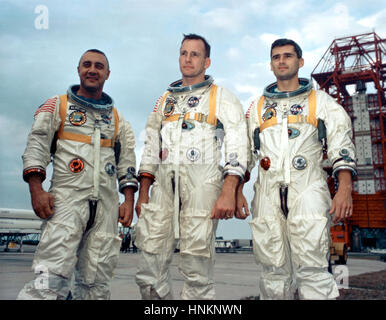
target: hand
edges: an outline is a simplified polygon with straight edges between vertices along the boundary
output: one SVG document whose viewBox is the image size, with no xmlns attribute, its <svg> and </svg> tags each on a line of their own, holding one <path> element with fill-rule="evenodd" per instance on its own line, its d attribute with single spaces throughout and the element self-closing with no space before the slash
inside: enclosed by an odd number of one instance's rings
<svg viewBox="0 0 386 320">
<path fill-rule="evenodd" d="M 135 208 L 136 214 L 137 212 L 137 216 L 139 219 L 141 212 L 141 207 L 142 203 L 148 203 L 149 201 L 149 190 L 154 180 L 153 180 L 148 177 L 142 177 L 140 183 L 140 187 L 139 194 Z"/>
<path fill-rule="evenodd" d="M 228 175 L 225 179 L 223 186 L 222 191 L 213 208 L 210 218 L 213 219 L 226 219 L 233 218 L 234 213 L 236 208 L 236 189 L 239 182 L 239 177 L 232 175 Z"/>
<path fill-rule="evenodd" d="M 136 214 L 137 212 L 137 216 L 139 219 L 141 212 L 141 207 L 142 203 L 148 203 L 149 201 L 149 197 L 147 193 L 140 193 L 137 200 L 135 208 Z"/>
<path fill-rule="evenodd" d="M 339 173 L 339 187 L 337 192 L 332 202 L 331 210 L 329 212 L 330 215 L 334 213 L 333 223 L 337 223 L 352 216 L 353 211 L 352 200 L 352 185 L 351 172 L 342 169 Z"/>
<path fill-rule="evenodd" d="M 38 176 L 31 176 L 28 182 L 29 182 L 32 206 L 34 211 L 37 216 L 43 219 L 47 219 L 51 217 L 54 213 L 54 199 L 53 195 L 43 190 L 41 182 L 41 178 Z"/>
<path fill-rule="evenodd" d="M 133 211 L 134 201 L 125 201 L 120 205 L 119 210 L 119 217 L 118 221 L 125 227 L 129 227 L 131 225 L 133 218 Z"/>
<path fill-rule="evenodd" d="M 238 219 L 246 219 L 249 215 L 248 203 L 246 199 L 243 194 L 242 190 L 242 186 L 239 186 L 236 198 L 236 210 L 235 217 Z"/>
<path fill-rule="evenodd" d="M 119 216 L 118 220 L 124 227 L 128 227 L 131 225 L 133 218 L 134 197 L 134 191 L 132 188 L 126 187 L 128 188 L 124 188 L 122 192 L 125 196 L 125 201 L 120 205 L 119 210 Z"/>
<path fill-rule="evenodd" d="M 43 219 L 46 219 L 51 217 L 54 213 L 54 197 L 49 193 L 42 190 L 41 192 L 37 193 L 31 193 L 32 206 L 34 211 L 36 215 Z"/>
<path fill-rule="evenodd" d="M 213 219 L 228 219 L 233 218 L 235 207 L 236 201 L 234 196 L 227 196 L 222 193 L 216 202 L 212 210 L 212 212 L 210 218 Z"/>
</svg>

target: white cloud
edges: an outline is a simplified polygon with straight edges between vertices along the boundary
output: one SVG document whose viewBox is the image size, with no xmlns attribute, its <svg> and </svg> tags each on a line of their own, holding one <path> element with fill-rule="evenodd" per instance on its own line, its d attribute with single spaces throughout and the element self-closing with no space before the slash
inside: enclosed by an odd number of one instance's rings
<svg viewBox="0 0 386 320">
<path fill-rule="evenodd" d="M 290 1 L 278 1 L 274 2 L 270 1 L 270 14 L 271 14 L 276 17 L 280 17 L 282 19 L 288 19 L 294 17 L 298 17 L 299 13 L 299 12 L 303 12 L 301 11 L 306 8 L 309 1 L 301 0 L 292 0 Z"/>
<path fill-rule="evenodd" d="M 349 13 L 349 9 L 345 4 L 339 3 L 323 12 L 317 12 L 306 17 L 303 21 L 301 32 L 303 41 L 308 43 L 313 46 L 318 45 L 322 45 L 326 43 L 330 43 L 333 39 L 353 32 L 352 27 L 355 22 L 353 17 Z"/>
<path fill-rule="evenodd" d="M 284 37 L 290 39 L 294 40 L 296 42 L 301 46 L 302 42 L 303 36 L 299 31 L 295 29 L 292 29 L 285 33 Z"/>
<path fill-rule="evenodd" d="M 202 19 L 201 19 L 204 24 L 210 27 L 224 30 L 231 33 L 236 33 L 240 28 L 242 24 L 243 20 L 243 16 L 241 11 L 228 8 L 216 8 L 203 14 Z"/>
<path fill-rule="evenodd" d="M 12 118 L 4 114 L 0 114 L 0 129 L 2 157 L 7 156 L 11 156 L 15 153 L 21 155 L 25 146 L 27 136 L 30 128 L 26 128 L 25 123 L 17 119 Z M 2 108 L 6 109 L 6 106 L 2 105 Z"/>
<path fill-rule="evenodd" d="M 385 25 L 386 17 L 386 9 L 383 10 L 375 14 L 367 16 L 357 21 L 358 24 L 369 29 L 372 29 L 380 35 L 386 36 L 386 23 Z"/>
<path fill-rule="evenodd" d="M 237 48 L 229 48 L 227 52 L 227 57 L 231 60 L 236 60 L 240 59 L 241 55 L 241 53 L 239 49 Z"/>
<path fill-rule="evenodd" d="M 265 44 L 270 47 L 272 43 L 273 42 L 277 39 L 281 38 L 280 37 L 279 35 L 268 33 L 263 33 L 263 34 L 259 36 L 259 39 Z"/>
<path fill-rule="evenodd" d="M 257 86 L 249 85 L 240 84 L 236 84 L 235 87 L 237 91 L 237 92 L 242 93 L 249 93 L 253 95 L 256 95 L 261 92 L 261 88 Z"/>
<path fill-rule="evenodd" d="M 359 24 L 365 27 L 372 28 L 374 28 L 376 24 L 379 13 L 376 14 L 359 20 L 358 23 Z"/>
</svg>

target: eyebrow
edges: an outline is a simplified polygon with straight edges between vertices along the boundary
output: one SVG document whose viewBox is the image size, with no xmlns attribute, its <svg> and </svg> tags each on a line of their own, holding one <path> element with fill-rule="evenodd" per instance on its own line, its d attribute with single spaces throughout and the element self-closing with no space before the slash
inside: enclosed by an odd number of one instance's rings
<svg viewBox="0 0 386 320">
<path fill-rule="evenodd" d="M 191 52 L 196 54 L 199 55 L 200 55 L 200 52 L 198 51 L 192 50 Z M 188 52 L 188 50 L 184 49 L 185 50 L 181 50 L 180 53 L 180 54 Z"/>
<path fill-rule="evenodd" d="M 279 57 L 280 55 L 293 56 L 297 53 L 289 52 L 285 52 L 283 53 L 279 53 L 272 56 L 272 59 L 275 58 Z"/>
<path fill-rule="evenodd" d="M 102 62 L 97 61 L 96 63 L 95 61 L 95 65 L 99 65 L 104 66 L 106 65 Z M 92 63 L 92 61 L 88 60 L 86 60 L 81 63 L 83 64 L 88 63 Z"/>
</svg>

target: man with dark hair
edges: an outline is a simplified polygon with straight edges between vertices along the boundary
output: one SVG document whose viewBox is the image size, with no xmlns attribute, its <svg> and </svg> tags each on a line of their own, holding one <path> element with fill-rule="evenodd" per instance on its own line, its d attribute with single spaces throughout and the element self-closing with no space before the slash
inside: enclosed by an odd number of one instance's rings
<svg viewBox="0 0 386 320">
<path fill-rule="evenodd" d="M 90 49 L 86 51 L 81 57 L 79 61 L 78 67 L 79 67 L 83 57 L 86 53 L 91 52 L 98 53 L 104 56 L 107 63 L 107 71 L 110 71 L 108 58 L 107 57 L 104 52 L 101 51 L 97 49 Z"/>
<path fill-rule="evenodd" d="M 75 270 L 75 279 L 73 297 L 77 299 L 110 299 L 110 281 L 117 264 L 121 240 L 118 236 L 118 221 L 125 226 L 130 226 L 133 216 L 134 193 L 137 189 L 134 134 L 129 123 L 125 121 L 121 113 L 114 108 L 112 98 L 103 91 L 104 84 L 110 74 L 107 58 L 103 52 L 93 49 L 85 52 L 80 59 L 78 70 L 81 85 L 72 85 L 65 95 L 51 97 L 36 110 L 34 117 L 34 121 L 23 157 L 24 166 L 23 178 L 29 185 L 33 209 L 37 215 L 44 220 L 41 238 L 34 257 L 33 268 L 36 274 L 36 279 L 26 284 L 19 294 L 18 299 L 66 299 L 70 290 L 70 283 Z M 42 184 L 46 175 L 46 168 L 53 157 L 53 176 L 49 192 L 44 191 Z M 125 197 L 125 201 L 119 206 L 117 187 L 117 178 L 119 183 L 119 190 Z"/>
<path fill-rule="evenodd" d="M 291 40 L 281 39 L 272 43 L 271 60 L 271 69 L 278 81 L 266 87 L 262 96 L 253 101 L 246 115 L 250 145 L 248 172 L 258 163 L 259 167 L 258 177 L 254 187 L 255 193 L 251 209 L 253 218 L 250 223 L 252 231 L 254 254 L 263 267 L 260 283 L 260 299 L 292 299 L 297 287 L 300 299 L 335 299 L 339 294 L 333 275 L 328 272 L 329 234 L 332 213 L 334 224 L 352 215 L 352 176 L 356 175 L 355 150 L 352 140 L 351 120 L 343 108 L 331 97 L 323 91 L 313 89 L 310 79 L 298 78 L 298 72 L 304 63 L 299 46 Z M 328 145 L 327 154 L 333 168 L 333 175 L 340 184 L 332 203 L 323 166 L 323 151 Z M 237 210 L 246 209 L 247 205 L 240 186 L 238 190 Z"/>
<path fill-rule="evenodd" d="M 302 58 L 302 50 L 298 44 L 294 41 L 289 39 L 282 38 L 284 39 L 279 39 L 273 42 L 271 46 L 271 58 L 273 49 L 277 47 L 281 47 L 289 45 L 293 46 L 293 48 L 296 54 L 298 59 Z"/>
<path fill-rule="evenodd" d="M 236 187 L 243 178 L 246 167 L 247 140 L 246 125 L 241 104 L 235 96 L 226 89 L 214 84 L 211 76 L 205 75 L 206 70 L 210 65 L 210 48 L 202 37 L 194 35 L 184 36 L 180 50 L 179 63 L 182 79 L 172 83 L 164 94 L 157 100 L 155 108 L 148 118 L 146 129 L 147 137 L 139 171 L 140 189 L 136 209 L 138 217 L 136 243 L 141 250 L 136 280 L 143 299 L 172 299 L 169 268 L 176 246 L 179 240 L 179 269 L 185 281 L 181 294 L 182 299 L 215 299 L 214 273 L 215 236 L 218 220 L 233 218 L 236 202 Z M 221 165 L 221 147 L 224 142 L 225 148 L 225 165 Z M 150 199 L 149 192 L 151 184 L 152 188 Z"/>
</svg>

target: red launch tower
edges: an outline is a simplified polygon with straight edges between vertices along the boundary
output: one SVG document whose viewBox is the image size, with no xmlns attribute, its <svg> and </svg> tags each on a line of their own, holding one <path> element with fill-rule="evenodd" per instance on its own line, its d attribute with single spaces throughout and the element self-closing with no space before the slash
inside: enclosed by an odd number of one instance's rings
<svg viewBox="0 0 386 320">
<path fill-rule="evenodd" d="M 367 248 L 386 248 L 386 109 L 385 85 L 386 77 L 386 39 L 382 39 L 373 31 L 372 33 L 344 37 L 333 41 L 313 71 L 311 76 L 317 83 L 320 89 L 324 90 L 336 99 L 345 109 L 351 118 L 353 126 L 353 137 L 357 152 L 357 159 L 358 177 L 354 180 L 353 191 L 353 203 L 354 209 L 353 216 L 347 222 L 345 226 L 345 239 L 351 249 L 357 251 Z"/>
</svg>

